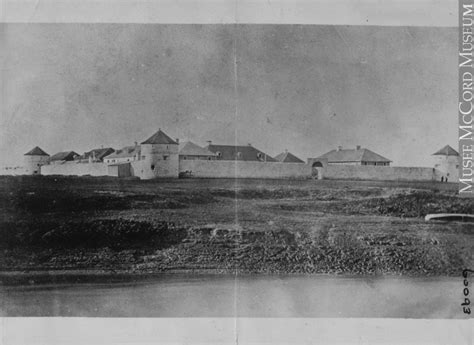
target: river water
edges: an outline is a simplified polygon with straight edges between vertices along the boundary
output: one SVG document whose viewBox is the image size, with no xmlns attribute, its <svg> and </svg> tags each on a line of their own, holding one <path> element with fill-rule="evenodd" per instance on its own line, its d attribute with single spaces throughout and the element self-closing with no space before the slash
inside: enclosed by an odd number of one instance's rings
<svg viewBox="0 0 474 345">
<path fill-rule="evenodd" d="M 0 316 L 67 316 L 110 317 L 301 317 L 440 318 L 462 318 L 462 279 L 449 278 L 375 277 L 304 276 L 288 276 L 246 275 L 240 276 L 167 274 L 145 281 L 107 284 L 101 283 L 18 286 L 0 286 Z"/>
</svg>

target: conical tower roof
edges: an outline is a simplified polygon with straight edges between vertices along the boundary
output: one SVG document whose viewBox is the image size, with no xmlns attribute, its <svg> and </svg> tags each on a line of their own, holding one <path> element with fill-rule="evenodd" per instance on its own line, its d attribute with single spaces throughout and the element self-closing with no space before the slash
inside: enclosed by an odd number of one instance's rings
<svg viewBox="0 0 474 345">
<path fill-rule="evenodd" d="M 178 145 L 178 143 L 167 135 L 160 129 L 158 131 L 149 138 L 140 144 L 173 144 Z"/>
<path fill-rule="evenodd" d="M 447 145 L 445 146 L 433 154 L 433 155 L 437 155 L 454 156 L 459 156 L 458 152 L 451 147 L 452 146 Z"/>
<path fill-rule="evenodd" d="M 37 146 L 33 148 L 33 149 L 23 155 L 36 156 L 49 156 L 49 154 L 48 154 L 39 147 Z"/>
</svg>

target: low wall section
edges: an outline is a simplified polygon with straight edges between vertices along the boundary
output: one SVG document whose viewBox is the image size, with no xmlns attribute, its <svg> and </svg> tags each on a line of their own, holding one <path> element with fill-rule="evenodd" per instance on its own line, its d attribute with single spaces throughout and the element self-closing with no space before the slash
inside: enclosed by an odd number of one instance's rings
<svg viewBox="0 0 474 345">
<path fill-rule="evenodd" d="M 324 179 L 349 179 L 372 180 L 382 180 L 403 181 L 407 180 L 412 181 L 433 181 L 436 177 L 435 169 L 426 167 L 395 167 L 373 166 L 362 166 L 340 165 L 328 165 L 324 171 Z"/>
<path fill-rule="evenodd" d="M 311 169 L 310 165 L 299 163 L 261 162 L 226 161 L 192 160 L 181 160 L 179 163 L 179 171 L 182 172 L 190 171 L 192 177 L 217 178 L 302 178 L 309 178 L 311 175 Z"/>
<path fill-rule="evenodd" d="M 86 175 L 95 176 L 107 176 L 108 172 L 107 165 L 103 163 L 85 163 L 71 162 L 67 162 L 62 164 L 55 164 L 45 165 L 41 167 L 41 175 L 71 175 L 82 176 Z"/>
</svg>

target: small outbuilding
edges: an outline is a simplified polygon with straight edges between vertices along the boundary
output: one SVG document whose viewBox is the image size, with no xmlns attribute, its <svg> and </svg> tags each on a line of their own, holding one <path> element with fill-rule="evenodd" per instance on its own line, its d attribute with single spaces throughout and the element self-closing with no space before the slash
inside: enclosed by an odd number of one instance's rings
<svg viewBox="0 0 474 345">
<path fill-rule="evenodd" d="M 131 164 L 129 163 L 121 163 L 117 164 L 111 164 L 107 166 L 107 168 L 108 176 L 119 177 L 130 177 L 131 175 Z"/>
</svg>

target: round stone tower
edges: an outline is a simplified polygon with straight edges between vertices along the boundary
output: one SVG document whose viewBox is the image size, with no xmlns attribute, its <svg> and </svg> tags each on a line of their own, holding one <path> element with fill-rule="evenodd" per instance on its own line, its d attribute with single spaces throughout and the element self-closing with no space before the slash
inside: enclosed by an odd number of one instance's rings
<svg viewBox="0 0 474 345">
<path fill-rule="evenodd" d="M 178 143 L 167 135 L 160 129 L 156 133 L 146 140 L 141 143 L 141 156 L 140 167 L 137 172 L 138 176 L 143 179 L 148 179 L 162 177 L 168 177 L 177 178 L 179 173 Z"/>
<path fill-rule="evenodd" d="M 41 166 L 49 163 L 50 155 L 37 146 L 25 154 L 24 155 L 24 173 L 28 175 L 37 175 L 41 174 Z"/>
<path fill-rule="evenodd" d="M 447 144 L 446 146 L 439 150 L 433 154 L 434 160 L 435 175 L 437 180 L 440 181 L 442 180 L 446 182 L 457 182 L 459 177 L 459 171 L 460 157 L 457 151 Z"/>
</svg>

